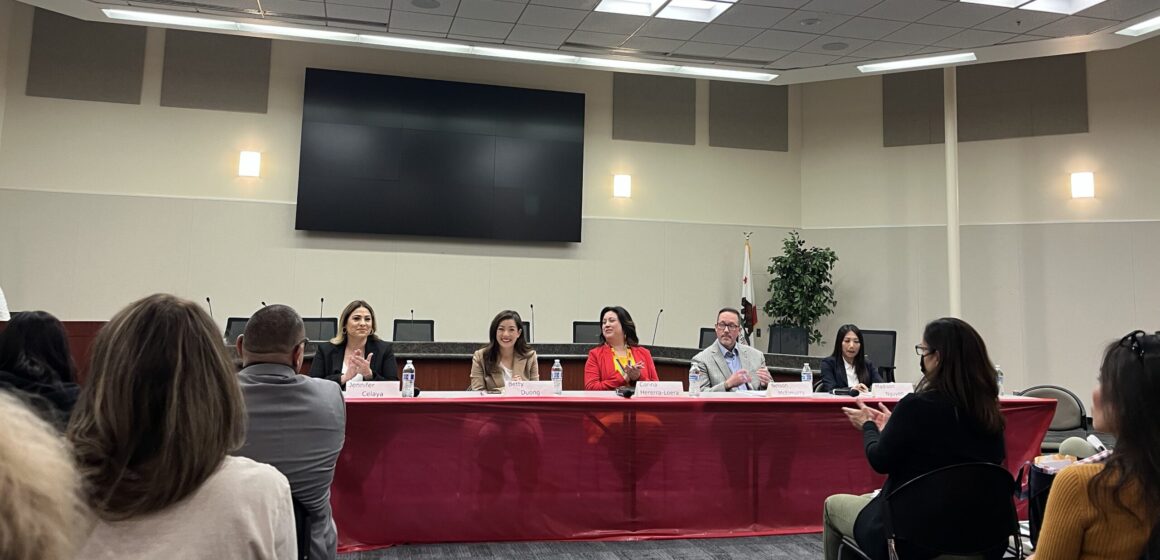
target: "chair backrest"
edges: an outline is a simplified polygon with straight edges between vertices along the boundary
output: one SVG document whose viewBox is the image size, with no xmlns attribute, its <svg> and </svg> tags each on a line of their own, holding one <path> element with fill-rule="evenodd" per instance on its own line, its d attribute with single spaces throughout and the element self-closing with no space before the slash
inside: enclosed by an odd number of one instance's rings
<svg viewBox="0 0 1160 560">
<path fill-rule="evenodd" d="M 1054 431 L 1062 431 L 1086 428 L 1086 412 L 1082 402 L 1077 395 L 1065 388 L 1052 385 L 1041 385 L 1028 388 L 1018 394 L 1024 396 L 1057 400 L 1057 406 L 1049 430 Z"/>
<path fill-rule="evenodd" d="M 434 320 L 394 319 L 392 341 L 417 342 L 432 342 L 434 339 Z"/>
<path fill-rule="evenodd" d="M 523 335 L 526 341 L 530 343 L 532 340 L 532 336 L 531 323 L 528 321 L 522 321 Z"/>
<path fill-rule="evenodd" d="M 307 509 L 299 500 L 292 497 L 292 505 L 294 516 L 297 547 L 298 549 L 297 560 L 309 560 L 310 556 L 311 534 L 311 523 L 310 516 Z"/>
<path fill-rule="evenodd" d="M 929 553 L 961 555 L 1001 555 L 1008 545 L 1010 536 L 1019 534 L 1018 519 L 1013 499 L 1016 488 L 1014 478 L 1004 467 L 988 463 L 966 463 L 936 469 L 909 481 L 894 490 L 887 498 L 887 528 L 898 548 Z"/>
<path fill-rule="evenodd" d="M 886 330 L 874 330 L 862 329 L 862 344 L 865 356 L 877 367 L 893 368 L 895 364 L 897 332 Z"/>
<path fill-rule="evenodd" d="M 601 324 L 597 321 L 573 321 L 572 334 L 572 342 L 576 344 L 599 344 L 600 340 Z"/>
<path fill-rule="evenodd" d="M 235 344 L 238 337 L 243 334 L 247 323 L 248 323 L 248 317 L 230 317 L 227 320 L 224 336 L 226 343 L 231 346 Z"/>
<path fill-rule="evenodd" d="M 335 337 L 338 330 L 338 319 L 333 317 L 327 318 L 313 317 L 315 318 L 303 318 L 306 336 L 307 339 L 313 341 L 325 341 Z"/>
<path fill-rule="evenodd" d="M 702 349 L 707 347 L 715 342 L 717 338 L 715 328 L 709 327 L 711 328 L 700 328 L 699 343 L 697 347 Z"/>
<path fill-rule="evenodd" d="M 805 355 L 808 353 L 808 334 L 805 329 L 789 327 L 770 326 L 767 331 L 768 341 L 768 353 L 778 354 Z"/>
</svg>

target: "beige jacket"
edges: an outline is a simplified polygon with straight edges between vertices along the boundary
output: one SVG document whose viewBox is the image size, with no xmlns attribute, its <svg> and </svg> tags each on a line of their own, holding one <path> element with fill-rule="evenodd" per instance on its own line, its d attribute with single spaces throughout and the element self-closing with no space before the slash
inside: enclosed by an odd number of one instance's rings
<svg viewBox="0 0 1160 560">
<path fill-rule="evenodd" d="M 470 377 L 470 385 L 469 390 L 475 391 L 488 390 L 497 390 L 504 387 L 503 372 L 498 363 L 488 372 L 484 372 L 484 349 L 480 349 L 473 354 Z M 526 357 L 516 357 L 513 363 L 512 374 L 514 380 L 539 380 L 537 353 L 533 351 Z"/>
</svg>

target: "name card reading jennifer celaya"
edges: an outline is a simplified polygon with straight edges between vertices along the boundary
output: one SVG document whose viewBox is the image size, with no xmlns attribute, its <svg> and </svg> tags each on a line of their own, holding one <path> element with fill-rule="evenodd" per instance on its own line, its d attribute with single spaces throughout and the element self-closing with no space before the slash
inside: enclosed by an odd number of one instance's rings
<svg viewBox="0 0 1160 560">
<path fill-rule="evenodd" d="M 635 390 L 634 397 L 671 397 L 680 396 L 683 391 L 683 384 L 678 381 L 638 381 Z"/>
<path fill-rule="evenodd" d="M 348 399 L 369 398 L 397 398 L 401 397 L 400 381 L 351 381 L 346 384 L 346 388 L 344 396 Z"/>
<path fill-rule="evenodd" d="M 767 385 L 766 397 L 809 397 L 812 393 L 812 387 L 810 382 L 774 382 Z"/>
<path fill-rule="evenodd" d="M 507 396 L 550 396 L 554 395 L 554 386 L 552 381 L 513 381 L 505 386 L 504 394 Z"/>
<path fill-rule="evenodd" d="M 875 383 L 872 387 L 872 396 L 876 398 L 899 399 L 913 392 L 913 383 Z"/>
</svg>

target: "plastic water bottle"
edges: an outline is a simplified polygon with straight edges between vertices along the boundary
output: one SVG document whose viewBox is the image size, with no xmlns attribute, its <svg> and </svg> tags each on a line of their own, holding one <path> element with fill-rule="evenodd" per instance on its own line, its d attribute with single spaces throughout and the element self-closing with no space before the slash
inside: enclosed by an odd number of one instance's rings
<svg viewBox="0 0 1160 560">
<path fill-rule="evenodd" d="M 697 397 L 700 393 L 700 371 L 697 365 L 695 363 L 690 366 L 688 377 L 688 381 L 689 385 L 688 394 L 691 397 Z"/>
<path fill-rule="evenodd" d="M 559 359 L 556 359 L 551 367 L 551 380 L 553 383 L 553 390 L 556 395 L 562 395 L 563 369 Z"/>
<path fill-rule="evenodd" d="M 1004 382 L 1004 374 L 999 365 L 995 363 L 994 367 L 997 375 L 996 379 L 998 387 L 999 395 L 1001 396 L 1005 395 Z"/>
<path fill-rule="evenodd" d="M 407 360 L 402 372 L 402 397 L 409 398 L 415 396 L 415 387 L 416 369 L 411 360 Z"/>
<path fill-rule="evenodd" d="M 813 387 L 813 374 L 811 369 L 808 363 L 805 363 L 801 371 L 801 381 L 809 384 L 811 392 Z"/>
</svg>

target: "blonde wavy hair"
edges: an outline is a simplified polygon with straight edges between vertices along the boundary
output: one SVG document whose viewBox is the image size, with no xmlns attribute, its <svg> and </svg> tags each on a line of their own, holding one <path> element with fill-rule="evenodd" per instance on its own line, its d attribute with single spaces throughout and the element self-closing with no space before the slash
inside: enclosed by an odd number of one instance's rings
<svg viewBox="0 0 1160 560">
<path fill-rule="evenodd" d="M 80 480 L 67 444 L 58 432 L 17 399 L 5 393 L 0 393 L 0 443 L 0 558 L 16 560 L 61 560 L 73 558 L 79 539 L 87 531 L 86 516 L 80 493 Z"/>
<path fill-rule="evenodd" d="M 244 440 L 245 410 L 236 373 L 210 317 L 197 304 L 166 294 L 157 294 L 136 301 L 115 315 L 101 330 L 93 343 L 91 367 L 67 431 L 83 478 L 88 505 L 102 520 L 121 520 L 162 510 L 192 494 L 216 471 L 227 454 L 239 447 Z"/>
</svg>

